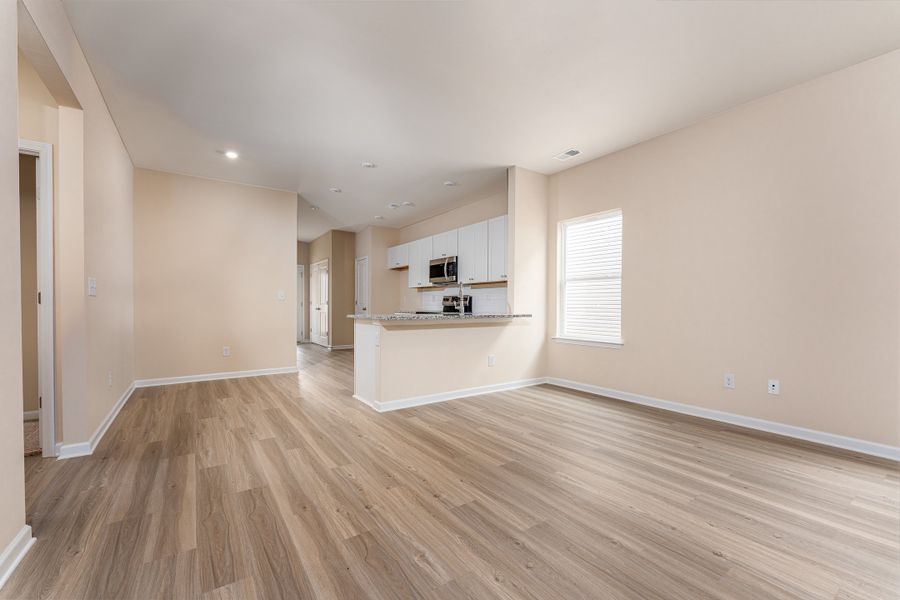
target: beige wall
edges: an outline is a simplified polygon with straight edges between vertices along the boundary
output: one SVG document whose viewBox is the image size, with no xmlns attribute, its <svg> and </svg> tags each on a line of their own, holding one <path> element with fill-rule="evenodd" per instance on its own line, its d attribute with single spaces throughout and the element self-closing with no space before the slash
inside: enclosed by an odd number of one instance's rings
<svg viewBox="0 0 900 600">
<path fill-rule="evenodd" d="M 329 346 L 345 346 L 353 344 L 353 322 L 345 316 L 354 312 L 355 266 L 356 234 L 352 232 L 331 230 L 310 243 L 310 264 L 329 259 Z"/>
<path fill-rule="evenodd" d="M 543 323 L 529 320 L 518 320 L 505 323 L 493 323 L 403 326 L 387 326 L 382 328 L 377 351 L 379 364 L 377 381 L 379 401 L 385 402 L 408 399 L 423 396 L 544 377 L 544 364 L 531 358 L 532 351 L 540 352 L 540 346 L 534 346 L 535 336 L 543 336 Z M 497 361 L 493 367 L 488 367 L 488 355 L 494 355 Z M 447 360 L 452 364 L 452 378 L 447 376 Z"/>
<path fill-rule="evenodd" d="M 545 372 L 547 367 L 547 348 L 545 342 L 547 325 L 548 253 L 548 215 L 549 199 L 548 176 L 518 167 L 511 167 L 508 172 L 508 260 L 509 274 L 507 297 L 510 312 L 531 314 L 526 331 L 527 340 L 521 345 L 520 360 L 533 366 L 534 372 Z"/>
<path fill-rule="evenodd" d="M 329 280 L 331 288 L 330 296 L 331 342 L 332 346 L 344 346 L 353 344 L 353 321 L 346 316 L 354 313 L 355 285 L 355 233 L 345 231 L 333 230 L 332 267 Z"/>
<path fill-rule="evenodd" d="M 464 204 L 451 210 L 399 229 L 397 236 L 397 243 L 403 243 L 419 239 L 452 229 L 475 223 L 506 214 L 508 210 L 507 185 L 503 185 L 487 192 L 473 196 Z"/>
<path fill-rule="evenodd" d="M 0 478 L 3 482 L 3 492 L 0 496 L 0 549 L 5 549 L 25 525 L 24 477 L 22 411 L 21 295 L 20 290 L 18 166 L 17 147 L 17 61 L 16 2 L 0 2 Z"/>
<path fill-rule="evenodd" d="M 295 366 L 296 336 L 296 196 L 289 193 L 143 169 L 135 169 L 135 283 L 136 379 L 148 379 Z M 223 346 L 231 347 L 231 357 L 223 357 Z M 284 302 L 277 299 L 278 291 L 286 293 Z"/>
<path fill-rule="evenodd" d="M 302 302 L 302 309 L 304 313 L 303 320 L 303 330 L 301 334 L 302 339 L 309 339 L 309 317 L 308 313 L 309 301 L 309 285 L 310 277 L 309 246 L 308 242 L 297 241 L 297 265 L 304 265 L 304 276 L 303 297 L 297 299 Z"/>
<path fill-rule="evenodd" d="M 61 3 L 22 0 L 48 51 L 46 58 L 61 75 L 72 99 L 76 97 L 78 106 L 59 106 L 57 114 L 57 144 L 54 148 L 58 183 L 55 187 L 55 283 L 57 350 L 57 404 L 62 426 L 56 437 L 69 444 L 87 441 L 133 381 L 133 190 L 131 161 L 70 26 Z M 22 135 L 52 142 L 54 104 L 44 91 L 32 93 L 33 86 L 23 84 Z M 86 276 L 97 277 L 98 295 L 89 299 L 85 297 Z M 110 386 L 106 379 L 111 372 L 114 381 Z M 59 80 L 54 82 L 54 88 L 61 89 Z M 33 77 L 26 69 L 25 78 Z"/>
<path fill-rule="evenodd" d="M 624 215 L 623 348 L 615 349 L 549 343 L 549 375 L 600 386 L 887 444 L 900 445 L 900 276 L 900 50 L 748 104 L 707 121 L 555 175 L 550 179 L 550 281 L 555 281 L 557 221 L 619 207 Z M 722 388 L 723 373 L 735 373 L 737 387 L 733 391 Z M 766 394 L 767 378 L 780 379 L 781 395 Z M 556 314 L 554 286 L 548 286 L 551 314 Z"/>
<path fill-rule="evenodd" d="M 371 226 L 356 234 L 356 258 L 368 257 L 369 271 L 369 314 L 381 314 L 395 312 L 401 306 L 400 302 L 401 292 L 407 284 L 408 278 L 406 271 L 391 270 L 387 268 L 387 251 L 389 247 L 398 243 L 399 230 L 390 228 Z"/>
<path fill-rule="evenodd" d="M 37 277 L 37 217 L 36 194 L 36 160 L 33 156 L 19 155 L 20 236 L 21 292 L 22 332 L 23 411 L 35 411 L 39 410 L 38 361 L 38 320 L 36 299 L 38 290 Z"/>
</svg>

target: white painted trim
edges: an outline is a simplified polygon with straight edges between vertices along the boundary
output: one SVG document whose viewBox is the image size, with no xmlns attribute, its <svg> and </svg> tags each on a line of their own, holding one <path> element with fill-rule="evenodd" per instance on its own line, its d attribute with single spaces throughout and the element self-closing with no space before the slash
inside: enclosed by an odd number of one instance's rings
<svg viewBox="0 0 900 600">
<path fill-rule="evenodd" d="M 298 284 L 297 297 L 297 313 L 298 317 L 297 330 L 298 333 L 297 338 L 297 343 L 302 343 L 306 340 L 304 336 L 306 329 L 306 312 L 307 308 L 305 302 L 306 290 L 305 265 L 297 265 Z"/>
<path fill-rule="evenodd" d="M 59 460 L 89 455 L 93 453 L 102 438 L 122 408 L 131 396 L 136 387 L 133 382 L 118 399 L 102 422 L 101 422 L 88 442 L 64 443 L 58 447 L 57 456 Z"/>
<path fill-rule="evenodd" d="M 295 373 L 299 370 L 295 364 L 295 366 L 230 372 L 223 372 L 204 374 L 162 378 L 136 380 L 134 383 L 134 388 L 140 388 L 165 385 L 229 379 L 261 376 L 291 373 Z"/>
<path fill-rule="evenodd" d="M 31 526 L 26 524 L 22 528 L 10 542 L 0 555 L 0 588 L 2 588 L 36 540 L 32 535 L 32 531 Z"/>
<path fill-rule="evenodd" d="M 553 342 L 568 344 L 588 346 L 601 347 L 615 349 L 621 349 L 624 345 L 624 340 L 612 341 L 588 340 L 584 339 L 572 338 L 556 336 L 552 338 Z"/>
<path fill-rule="evenodd" d="M 23 421 L 27 422 L 28 421 L 34 421 L 39 420 L 40 414 L 40 410 L 35 410 L 31 411 L 23 411 Z"/>
<path fill-rule="evenodd" d="M 900 461 L 900 447 L 893 446 L 805 428 L 681 403 L 659 399 L 632 393 L 559 378 L 547 377 L 546 383 L 610 398 L 731 424 L 852 451 L 893 460 Z"/>
<path fill-rule="evenodd" d="M 355 294 L 354 303 L 354 313 L 359 314 L 369 314 L 371 281 L 368 256 L 364 256 L 355 258 L 354 269 L 355 283 L 354 290 Z M 358 271 L 360 264 L 365 262 L 366 292 L 366 296 L 363 300 L 362 304 L 364 304 L 366 309 L 364 313 L 361 313 L 358 307 L 360 303 L 358 279 L 359 275 Z"/>
<path fill-rule="evenodd" d="M 353 349 L 353 344 L 349 344 L 345 345 L 341 345 L 327 346 L 328 351 L 335 350 L 346 350 Z"/>
<path fill-rule="evenodd" d="M 546 382 L 545 378 L 534 378 L 462 389 L 421 396 L 412 397 L 384 402 L 372 401 L 353 395 L 356 399 L 370 406 L 379 412 L 386 412 L 457 399 L 517 389 L 542 384 Z"/>
<path fill-rule="evenodd" d="M 53 149 L 50 143 L 18 139 L 18 153 L 37 157 L 37 195 L 36 202 L 37 224 L 37 284 L 41 299 L 38 309 L 38 357 L 39 393 L 41 397 L 40 420 L 40 436 L 42 443 L 42 453 L 44 457 L 55 456 L 55 416 L 54 301 L 54 252 L 53 247 L 54 213 L 53 190 Z"/>
</svg>

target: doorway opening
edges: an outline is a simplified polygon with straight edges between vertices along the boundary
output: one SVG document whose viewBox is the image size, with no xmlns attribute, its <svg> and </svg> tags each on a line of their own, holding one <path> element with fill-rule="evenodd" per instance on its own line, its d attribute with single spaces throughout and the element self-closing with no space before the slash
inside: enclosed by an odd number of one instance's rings
<svg viewBox="0 0 900 600">
<path fill-rule="evenodd" d="M 327 347 L 330 346 L 329 333 L 329 271 L 328 258 L 311 265 L 310 290 L 310 342 Z"/>
<path fill-rule="evenodd" d="M 23 422 L 25 430 L 25 455 L 55 456 L 54 290 L 53 285 L 53 208 L 52 144 L 20 139 L 19 146 L 21 292 L 22 296 L 23 406 Z"/>
</svg>

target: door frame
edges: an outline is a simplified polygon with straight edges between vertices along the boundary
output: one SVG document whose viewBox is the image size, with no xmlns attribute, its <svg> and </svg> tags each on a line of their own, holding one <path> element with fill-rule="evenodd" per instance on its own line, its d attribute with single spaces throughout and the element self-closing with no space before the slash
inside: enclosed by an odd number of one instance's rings
<svg viewBox="0 0 900 600">
<path fill-rule="evenodd" d="M 310 342 L 330 348 L 330 327 L 326 325 L 327 328 L 326 335 L 322 336 L 320 331 L 314 338 L 312 326 L 314 318 L 318 319 L 318 315 L 313 316 L 314 304 L 312 293 L 313 289 L 313 277 L 317 276 L 317 272 L 323 265 L 328 273 L 328 278 L 329 284 L 331 276 L 330 272 L 329 259 L 326 259 L 310 264 L 310 301 L 309 305 L 310 319 Z M 330 312 L 330 289 L 326 293 L 328 299 L 325 304 Z M 316 288 L 318 291 L 319 282 L 316 281 Z M 326 324 L 330 319 L 330 314 L 326 319 Z M 321 291 L 316 295 L 321 298 Z M 318 297 L 315 303 L 318 304 Z"/>
<path fill-rule="evenodd" d="M 305 298 L 306 285 L 305 276 L 305 265 L 297 265 L 298 288 L 297 291 L 297 314 L 298 318 L 297 331 L 297 342 L 302 343 L 307 341 L 306 331 Z"/>
<path fill-rule="evenodd" d="M 56 456 L 55 433 L 55 402 L 54 291 L 53 250 L 54 246 L 53 167 L 52 144 L 22 139 L 18 140 L 18 153 L 36 157 L 37 196 L 36 200 L 37 218 L 37 281 L 40 300 L 38 306 L 38 367 L 40 414 L 40 430 L 43 457 Z"/>
<path fill-rule="evenodd" d="M 355 276 L 354 295 L 354 312 L 358 312 L 357 307 L 361 304 L 365 305 L 364 306 L 365 313 L 368 317 L 369 313 L 371 290 L 370 291 L 371 283 L 369 273 L 369 260 L 368 256 L 355 258 L 355 267 L 354 272 Z M 364 262 L 365 264 L 365 276 L 366 280 L 365 291 L 365 298 L 361 298 L 363 302 L 360 302 L 359 291 L 359 282 L 358 277 L 360 264 Z"/>
</svg>

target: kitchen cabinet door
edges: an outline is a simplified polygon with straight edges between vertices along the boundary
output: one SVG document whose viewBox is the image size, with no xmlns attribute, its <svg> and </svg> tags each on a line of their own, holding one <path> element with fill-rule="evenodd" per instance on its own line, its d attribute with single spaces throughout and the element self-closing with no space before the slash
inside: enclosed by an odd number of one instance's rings
<svg viewBox="0 0 900 600">
<path fill-rule="evenodd" d="M 460 228 L 458 235 L 458 272 L 460 280 L 463 284 L 478 283 L 488 281 L 488 221 L 478 223 Z"/>
<path fill-rule="evenodd" d="M 458 230 L 455 229 L 450 231 L 441 233 L 432 237 L 432 251 L 431 258 L 434 259 L 456 256 L 458 251 Z"/>
<path fill-rule="evenodd" d="M 413 288 L 426 287 L 430 286 L 429 277 L 429 263 L 431 259 L 432 251 L 432 238 L 428 237 L 412 242 L 408 244 L 409 249 L 408 256 L 409 267 L 408 274 L 408 287 Z"/>
<path fill-rule="evenodd" d="M 508 221 L 507 214 L 488 220 L 488 277 L 489 281 L 506 281 L 508 278 L 507 265 L 507 227 Z"/>
<path fill-rule="evenodd" d="M 409 243 L 388 248 L 387 266 L 391 269 L 406 267 L 409 265 Z"/>
</svg>

